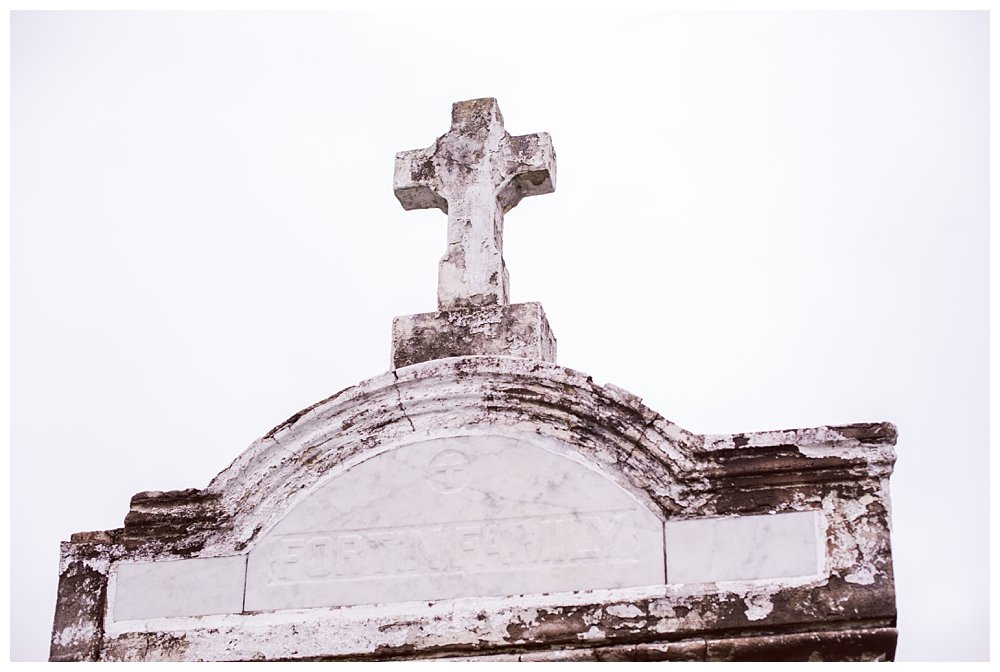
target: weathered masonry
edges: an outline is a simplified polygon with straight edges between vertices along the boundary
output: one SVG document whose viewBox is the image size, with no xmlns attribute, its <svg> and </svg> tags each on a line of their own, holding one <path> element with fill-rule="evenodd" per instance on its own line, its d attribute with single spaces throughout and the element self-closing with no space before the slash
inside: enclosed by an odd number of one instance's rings
<svg viewBox="0 0 1000 672">
<path fill-rule="evenodd" d="M 51 660 L 366 660 L 467 657 L 494 660 L 892 660 L 896 641 L 888 485 L 895 458 L 895 428 L 887 423 L 730 435 L 695 435 L 671 423 L 625 391 L 555 363 L 556 342 L 539 303 L 510 305 L 502 249 L 503 216 L 523 198 L 555 190 L 555 154 L 547 134 L 509 136 L 493 98 L 454 104 L 451 129 L 429 148 L 397 154 L 394 190 L 404 208 L 438 207 L 448 213 L 448 247 L 440 265 L 439 310 L 394 320 L 392 369 L 305 409 L 255 442 L 204 489 L 136 494 L 122 529 L 74 534 L 62 547 L 58 596 L 50 655 Z"/>
</svg>

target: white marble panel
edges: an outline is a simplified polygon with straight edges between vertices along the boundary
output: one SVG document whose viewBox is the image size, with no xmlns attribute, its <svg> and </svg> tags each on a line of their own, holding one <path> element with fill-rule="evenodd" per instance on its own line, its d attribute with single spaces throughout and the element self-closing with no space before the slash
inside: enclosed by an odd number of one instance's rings
<svg viewBox="0 0 1000 672">
<path fill-rule="evenodd" d="M 506 437 L 469 436 L 432 440 L 389 451 L 362 463 L 328 481 L 302 501 L 258 542 L 249 555 L 246 597 L 247 611 L 484 596 L 494 596 L 662 584 L 664 580 L 662 521 L 606 476 L 579 460 Z"/>
<path fill-rule="evenodd" d="M 242 611 L 246 568 L 246 555 L 216 558 L 202 558 L 146 563 L 122 563 L 118 566 L 113 597 L 113 619 L 117 621 L 163 617 L 238 613 Z"/>
<path fill-rule="evenodd" d="M 812 576 L 820 573 L 823 565 L 823 541 L 820 512 L 808 511 L 763 515 L 666 522 L 665 529 L 667 579 L 670 584 Z"/>
</svg>

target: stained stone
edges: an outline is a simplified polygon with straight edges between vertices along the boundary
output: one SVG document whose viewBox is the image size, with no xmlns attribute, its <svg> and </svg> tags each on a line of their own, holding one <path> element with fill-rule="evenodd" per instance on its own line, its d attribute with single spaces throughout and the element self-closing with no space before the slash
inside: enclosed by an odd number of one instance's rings
<svg viewBox="0 0 1000 672">
<path fill-rule="evenodd" d="M 662 522 L 624 490 L 581 461 L 520 441 L 492 436 L 469 436 L 432 440 L 383 453 L 334 478 L 304 499 L 265 536 L 249 556 L 246 596 L 247 611 L 441 599 L 468 596 L 495 596 L 663 584 Z"/>
<path fill-rule="evenodd" d="M 555 363 L 556 359 L 556 342 L 541 304 L 533 302 L 473 309 L 397 316 L 392 323 L 392 369 L 432 360 L 465 355 L 494 355 L 526 358 Z"/>
<path fill-rule="evenodd" d="M 503 256 L 503 215 L 526 197 L 554 192 L 555 186 L 555 153 L 548 133 L 512 136 L 506 130 L 496 99 L 485 98 L 458 102 L 453 105 L 451 129 L 428 148 L 399 152 L 395 160 L 394 192 L 404 209 L 438 208 L 448 214 L 448 246 L 439 266 L 438 304 L 441 311 L 507 304 L 509 300 L 508 275 Z"/>
</svg>

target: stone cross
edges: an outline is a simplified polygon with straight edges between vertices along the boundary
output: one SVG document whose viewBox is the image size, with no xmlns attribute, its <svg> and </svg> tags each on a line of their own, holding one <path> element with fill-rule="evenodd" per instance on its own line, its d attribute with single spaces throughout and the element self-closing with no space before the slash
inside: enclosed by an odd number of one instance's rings
<svg viewBox="0 0 1000 672">
<path fill-rule="evenodd" d="M 518 204 L 523 197 L 554 192 L 555 186 L 555 155 L 550 136 L 546 133 L 512 136 L 505 130 L 501 114 L 495 98 L 485 98 L 454 103 L 452 110 L 451 128 L 430 147 L 397 153 L 395 161 L 394 192 L 404 209 L 439 208 L 448 214 L 448 246 L 439 266 L 438 301 L 440 311 L 509 304 L 508 276 L 502 254 L 503 215 Z"/>
</svg>

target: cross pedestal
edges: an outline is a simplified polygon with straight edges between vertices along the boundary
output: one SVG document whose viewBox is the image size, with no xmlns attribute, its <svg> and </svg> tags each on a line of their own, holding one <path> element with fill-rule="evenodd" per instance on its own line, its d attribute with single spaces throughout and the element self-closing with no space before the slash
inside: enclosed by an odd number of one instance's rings
<svg viewBox="0 0 1000 672">
<path fill-rule="evenodd" d="M 487 355 L 519 357 L 556 363 L 556 342 L 540 302 L 525 303 L 461 310 L 434 312 L 394 317 L 392 328 L 392 369 L 444 358 L 469 355 Z"/>
</svg>

